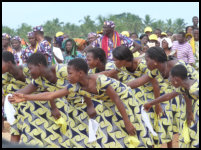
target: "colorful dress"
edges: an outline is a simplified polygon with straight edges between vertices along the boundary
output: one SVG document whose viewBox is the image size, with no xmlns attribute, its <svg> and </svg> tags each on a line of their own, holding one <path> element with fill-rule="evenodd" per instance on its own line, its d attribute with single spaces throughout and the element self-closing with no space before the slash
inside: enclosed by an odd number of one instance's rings
<svg viewBox="0 0 201 150">
<path fill-rule="evenodd" d="M 51 64 L 52 58 L 51 44 L 46 40 L 44 40 L 40 42 L 37 48 L 37 52 L 39 52 L 43 53 L 43 54 L 48 56 L 48 63 Z"/>
<path fill-rule="evenodd" d="M 180 125 L 181 121 L 182 123 L 186 120 L 182 120 L 181 117 L 181 116 L 184 112 L 184 115 L 186 110 L 185 105 L 185 100 L 180 96 L 178 96 L 174 98 L 170 101 L 170 109 L 168 110 L 172 111 L 172 118 L 173 132 L 176 133 L 180 133 L 181 130 Z M 174 91 L 175 89 L 171 84 L 168 79 L 164 79 L 158 69 L 153 70 L 148 72 L 149 77 L 154 78 L 159 78 L 164 80 L 160 83 L 160 86 L 162 91 L 161 95 L 168 93 L 170 93 Z M 178 61 L 175 65 L 181 64 L 185 66 L 187 70 L 188 74 L 188 77 L 191 79 L 195 79 L 199 78 L 199 75 L 197 71 L 190 65 L 186 63 L 182 60 L 178 60 Z M 161 105 L 162 106 L 163 106 L 162 102 Z M 163 102 L 166 103 L 168 102 Z M 164 84 L 161 84 L 162 83 Z"/>
<path fill-rule="evenodd" d="M 188 143 L 184 140 L 186 135 L 182 135 L 179 138 L 179 147 L 182 148 L 199 148 L 199 80 L 195 80 L 197 81 L 191 86 L 189 90 L 185 90 L 185 89 L 181 87 L 176 89 L 176 93 L 177 92 L 180 94 L 186 94 L 188 97 L 192 102 L 192 107 L 193 115 L 195 122 L 196 123 L 191 123 L 191 126 L 187 129 L 189 129 L 190 142 Z M 181 116 L 182 120 L 186 120 L 186 115 L 184 112 Z M 180 122 L 180 127 L 182 131 L 184 124 L 183 122 Z"/>
<path fill-rule="evenodd" d="M 169 102 L 167 103 L 162 103 L 161 106 L 162 107 L 164 112 L 165 112 L 165 115 L 162 116 L 160 120 L 156 119 L 155 107 L 152 107 L 148 113 L 153 127 L 156 132 L 158 133 L 158 137 L 152 135 L 152 138 L 154 142 L 153 144 L 157 145 L 161 144 L 166 143 L 172 140 L 173 133 L 172 132 L 172 122 L 170 121 L 172 117 L 172 114 L 170 108 Z M 144 85 L 134 89 L 133 90 L 135 97 L 139 102 L 140 108 L 147 102 L 149 102 L 155 99 L 153 91 L 153 87 L 151 83 L 149 82 Z M 148 68 L 147 67 L 145 59 L 141 59 L 135 71 L 134 72 L 130 72 L 125 68 L 126 73 L 127 73 L 135 79 L 140 77 L 149 72 Z M 164 83 L 161 81 L 161 77 L 157 77 L 158 83 L 159 81 L 159 86 Z M 141 114 L 140 110 L 138 114 Z"/>
<path fill-rule="evenodd" d="M 55 103 L 61 114 L 61 118 L 63 118 L 62 124 L 58 124 L 54 117 L 51 114 L 51 106 L 49 101 L 29 101 L 24 112 L 25 116 L 24 121 L 22 139 L 22 143 L 27 144 L 38 145 L 43 147 L 60 148 L 72 148 L 90 147 L 94 146 L 95 147 L 99 147 L 92 145 L 88 144 L 88 115 L 86 112 L 86 107 L 84 111 L 81 102 L 82 97 L 75 93 L 70 93 L 69 95 L 64 97 L 55 99 Z M 68 85 L 67 76 L 67 66 L 63 64 L 58 64 L 56 67 L 56 73 L 57 81 L 55 84 L 50 82 L 44 77 L 40 77 L 34 80 L 32 80 L 32 84 L 38 88 L 43 87 L 47 91 L 55 91 L 63 88 Z"/>
<path fill-rule="evenodd" d="M 121 148 L 128 147 L 128 140 L 127 142 L 128 135 L 125 129 L 124 123 L 120 113 L 116 106 L 109 97 L 106 93 L 107 87 L 110 86 L 113 88 L 118 95 L 122 101 L 124 105 L 130 121 L 135 127 L 137 131 L 137 135 L 140 142 L 141 143 L 137 146 L 140 147 L 151 147 L 152 143 L 149 135 L 146 131 L 144 127 L 139 121 L 138 117 L 135 115 L 137 110 L 139 107 L 137 102 L 130 88 L 124 84 L 114 79 L 107 77 L 104 75 L 99 75 L 96 80 L 96 87 L 98 94 L 93 94 L 83 90 L 79 84 L 74 85 L 70 84 L 67 86 L 67 90 L 71 92 L 78 93 L 83 96 L 94 99 L 98 100 L 102 100 L 103 110 L 101 114 L 100 115 L 100 130 L 97 138 L 97 142 L 100 142 L 102 148 L 115 148 L 113 147 Z"/>
<path fill-rule="evenodd" d="M 25 82 L 15 79 L 12 74 L 11 74 L 7 72 L 3 74 L 2 75 L 2 82 L 3 94 L 4 98 L 7 94 L 11 93 L 11 94 L 15 92 L 20 89 L 24 88 L 31 80 L 28 68 L 29 67 L 23 66 L 23 73 L 25 76 L 26 80 Z M 14 108 L 15 108 L 16 112 L 14 116 L 15 116 L 15 120 L 13 124 L 14 125 L 11 125 L 10 131 L 11 135 L 21 135 L 22 129 L 22 127 L 21 129 L 23 123 L 22 120 L 23 114 L 22 112 L 24 107 L 26 103 L 24 102 L 21 103 L 13 104 Z"/>
<path fill-rule="evenodd" d="M 76 52 L 76 56 L 74 57 L 70 55 L 66 55 L 66 54 L 65 52 L 64 59 L 64 64 L 68 64 L 69 61 L 76 58 L 81 58 L 85 59 L 85 57 L 81 52 L 77 51 Z"/>
<path fill-rule="evenodd" d="M 34 53 L 36 52 L 38 47 L 38 42 L 36 45 L 36 48 L 33 50 L 30 44 L 26 49 L 22 50 L 22 56 L 21 54 L 23 62 L 26 62 L 29 57 Z"/>
</svg>

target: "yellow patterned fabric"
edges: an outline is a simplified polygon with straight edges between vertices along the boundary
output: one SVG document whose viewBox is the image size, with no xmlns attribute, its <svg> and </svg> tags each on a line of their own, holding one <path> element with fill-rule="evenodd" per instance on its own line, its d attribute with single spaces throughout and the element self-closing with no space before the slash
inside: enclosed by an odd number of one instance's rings
<svg viewBox="0 0 201 150">
<path fill-rule="evenodd" d="M 86 105 L 82 110 L 84 104 L 80 106 L 82 97 L 75 93 L 71 93 L 66 97 L 58 98 L 54 100 L 56 105 L 59 110 L 61 114 L 61 118 L 57 120 L 51 115 L 51 106 L 49 101 L 29 101 L 24 110 L 25 118 L 24 116 L 24 121 L 22 139 L 22 143 L 27 144 L 38 145 L 43 147 L 52 148 L 70 148 L 77 147 L 75 148 L 88 147 L 101 147 L 96 144 L 94 145 L 88 144 L 88 116 L 86 112 Z M 44 77 L 39 77 L 38 79 L 32 80 L 32 84 L 39 88 L 44 87 L 46 91 L 55 91 L 63 88 L 68 85 L 67 76 L 67 66 L 59 63 L 56 67 L 56 73 L 57 81 L 55 84 L 50 82 Z"/>
<path fill-rule="evenodd" d="M 170 107 L 172 110 L 172 117 L 173 131 L 175 133 L 180 133 L 181 129 L 181 123 L 183 126 L 183 124 L 185 120 L 186 119 L 182 119 L 181 115 L 186 114 L 186 109 L 185 100 L 180 96 L 178 96 L 174 98 L 170 101 Z M 159 71 L 160 70 L 155 69 L 155 70 L 150 71 L 147 73 L 150 78 L 154 78 L 158 77 L 162 79 L 163 80 L 163 84 L 160 83 L 160 85 L 162 92 L 161 94 L 170 93 L 174 91 L 175 89 L 175 87 L 173 87 L 168 79 L 163 79 Z M 182 60 L 178 60 L 178 62 L 174 65 L 178 65 L 181 64 L 185 66 L 187 70 L 187 76 L 191 79 L 198 79 L 199 77 L 199 73 L 190 65 L 186 63 Z"/>
<path fill-rule="evenodd" d="M 192 102 L 192 109 L 195 122 L 196 123 L 191 123 L 191 125 L 192 126 L 188 127 L 188 131 L 190 138 L 190 142 L 186 142 L 186 137 L 182 134 L 180 135 L 179 140 L 179 144 L 180 148 L 199 148 L 199 80 L 195 80 L 197 81 L 191 86 L 189 90 L 187 90 L 181 87 L 176 89 L 176 93 L 177 92 L 183 95 L 184 94 L 186 94 Z M 186 116 L 186 112 L 183 112 L 181 115 L 181 119 L 182 121 L 180 123 L 180 130 L 185 132 L 187 130 L 185 126 Z M 184 107 L 185 109 L 185 104 Z"/>
<path fill-rule="evenodd" d="M 103 106 L 103 110 L 101 114 L 100 115 L 100 122 L 99 120 L 101 130 L 98 135 L 97 137 L 97 141 L 101 143 L 101 147 L 112 148 L 116 147 L 119 148 L 125 147 L 129 147 L 130 144 L 127 139 L 128 135 L 126 131 L 125 130 L 124 123 L 122 119 L 121 115 L 116 106 L 109 97 L 106 93 L 108 86 L 111 86 L 115 91 L 118 95 L 122 101 L 125 107 L 130 120 L 136 128 L 137 132 L 138 139 L 141 143 L 137 146 L 140 147 L 151 147 L 152 143 L 149 132 L 146 132 L 145 128 L 141 123 L 139 120 L 138 116 L 136 116 L 136 112 L 138 112 L 139 108 L 137 100 L 135 99 L 131 89 L 124 84 L 112 78 L 107 77 L 104 75 L 99 75 L 96 80 L 96 87 L 98 94 L 93 94 L 83 90 L 82 89 L 79 84 L 74 85 L 70 84 L 66 88 L 71 92 L 79 93 L 80 95 L 99 100 L 103 100 L 102 104 Z"/>
<path fill-rule="evenodd" d="M 20 89 L 25 87 L 30 82 L 31 78 L 29 71 L 27 66 L 22 66 L 23 72 L 23 73 L 25 76 L 25 82 L 15 79 L 13 75 L 7 72 L 3 74 L 2 75 L 2 82 L 3 96 L 5 96 L 10 93 L 12 94 L 13 93 Z M 16 112 L 14 116 L 15 116 L 15 120 L 13 124 L 14 125 L 11 125 L 10 131 L 11 135 L 20 135 L 22 131 L 21 127 L 22 127 L 23 122 L 22 121 L 23 113 L 22 115 L 22 110 L 26 104 L 26 102 L 22 102 L 24 103 L 13 104 L 14 108 L 15 108 Z"/>
<path fill-rule="evenodd" d="M 172 140 L 173 133 L 172 132 L 172 122 L 170 121 L 172 117 L 172 112 L 171 114 L 169 102 L 165 102 L 160 105 L 165 113 L 166 114 L 162 116 L 161 119 L 156 120 L 155 106 L 151 108 L 149 112 L 148 113 L 153 127 L 158 134 L 158 137 L 154 137 L 151 133 L 155 146 L 161 144 L 169 142 Z M 133 89 L 133 94 L 134 92 L 135 97 L 139 102 L 140 108 L 147 102 L 149 102 L 155 99 L 154 97 L 153 88 L 152 84 L 149 82 L 144 85 L 137 88 Z M 135 79 L 140 77 L 149 72 L 149 70 L 147 67 L 146 62 L 144 58 L 142 58 L 134 72 L 130 72 L 126 70 L 126 74 L 127 73 L 133 77 Z M 164 83 L 161 76 L 156 77 L 159 83 L 159 86 Z M 138 114 L 141 114 L 141 112 L 138 112 Z"/>
</svg>

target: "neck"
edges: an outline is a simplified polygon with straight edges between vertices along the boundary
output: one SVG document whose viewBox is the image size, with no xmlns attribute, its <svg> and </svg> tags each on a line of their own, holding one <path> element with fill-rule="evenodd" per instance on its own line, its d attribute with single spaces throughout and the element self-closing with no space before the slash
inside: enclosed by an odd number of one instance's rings
<svg viewBox="0 0 201 150">
<path fill-rule="evenodd" d="M 89 82 L 89 78 L 90 79 L 88 75 L 84 76 L 83 78 L 81 78 L 79 82 L 82 87 L 88 87 Z"/>
<path fill-rule="evenodd" d="M 36 48 L 36 44 L 37 43 L 31 45 L 31 46 L 33 49 Z"/>
<path fill-rule="evenodd" d="M 105 71 L 105 65 L 101 63 L 97 65 L 97 68 L 100 72 Z"/>
<path fill-rule="evenodd" d="M 14 65 L 12 65 L 9 70 L 8 72 L 14 76 L 15 77 L 17 75 L 19 75 L 20 69 L 18 66 Z"/>
<path fill-rule="evenodd" d="M 40 36 L 39 35 L 38 40 L 39 43 L 43 41 L 44 39 L 44 38 Z"/>
<path fill-rule="evenodd" d="M 185 89 L 189 90 L 191 86 L 194 82 L 193 80 L 187 79 L 183 81 L 181 85 L 181 87 L 185 88 Z"/>
<path fill-rule="evenodd" d="M 18 53 L 21 49 L 21 45 L 19 48 L 15 49 Z"/>
<path fill-rule="evenodd" d="M 113 37 L 114 32 L 115 31 L 111 32 L 108 36 L 111 40 Z"/>
<path fill-rule="evenodd" d="M 49 67 L 45 67 L 47 68 L 43 69 L 42 76 L 48 80 L 49 80 L 52 74 L 51 73 L 51 69 Z"/>
</svg>

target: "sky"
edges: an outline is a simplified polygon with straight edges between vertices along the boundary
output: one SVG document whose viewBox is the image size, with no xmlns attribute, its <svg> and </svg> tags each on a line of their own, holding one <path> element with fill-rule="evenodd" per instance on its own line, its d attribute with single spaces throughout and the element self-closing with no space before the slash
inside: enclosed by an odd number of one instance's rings
<svg viewBox="0 0 201 150">
<path fill-rule="evenodd" d="M 35 26 L 44 24 L 48 20 L 52 20 L 55 18 L 59 18 L 59 21 L 65 23 L 69 22 L 77 25 L 81 24 L 80 20 L 82 20 L 85 16 L 89 15 L 91 19 L 97 22 L 96 18 L 100 15 L 106 17 L 113 15 L 120 14 L 124 12 L 129 12 L 133 14 L 138 15 L 139 17 L 144 19 L 145 15 L 149 14 L 152 19 L 161 20 L 165 21 L 170 18 L 173 20 L 180 18 L 184 19 L 187 25 L 192 25 L 192 16 L 199 16 L 199 2 L 2 2 L 2 25 L 15 29 L 19 28 L 22 23 L 27 23 L 28 25 Z"/>
</svg>

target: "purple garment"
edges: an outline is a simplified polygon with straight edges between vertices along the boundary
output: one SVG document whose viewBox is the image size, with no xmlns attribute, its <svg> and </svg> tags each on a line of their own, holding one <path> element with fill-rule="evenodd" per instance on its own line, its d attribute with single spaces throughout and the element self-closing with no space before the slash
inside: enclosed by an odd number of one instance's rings
<svg viewBox="0 0 201 150">
<path fill-rule="evenodd" d="M 43 40 L 43 41 L 39 43 L 37 50 L 37 52 L 40 52 L 44 54 L 44 55 L 48 55 L 48 63 L 50 64 L 52 60 L 52 58 L 51 45 L 47 40 Z"/>
<path fill-rule="evenodd" d="M 32 46 L 28 46 L 27 48 L 22 50 L 22 56 L 21 54 L 23 62 L 26 62 L 29 57 L 34 53 L 34 50 L 30 47 Z"/>
</svg>

